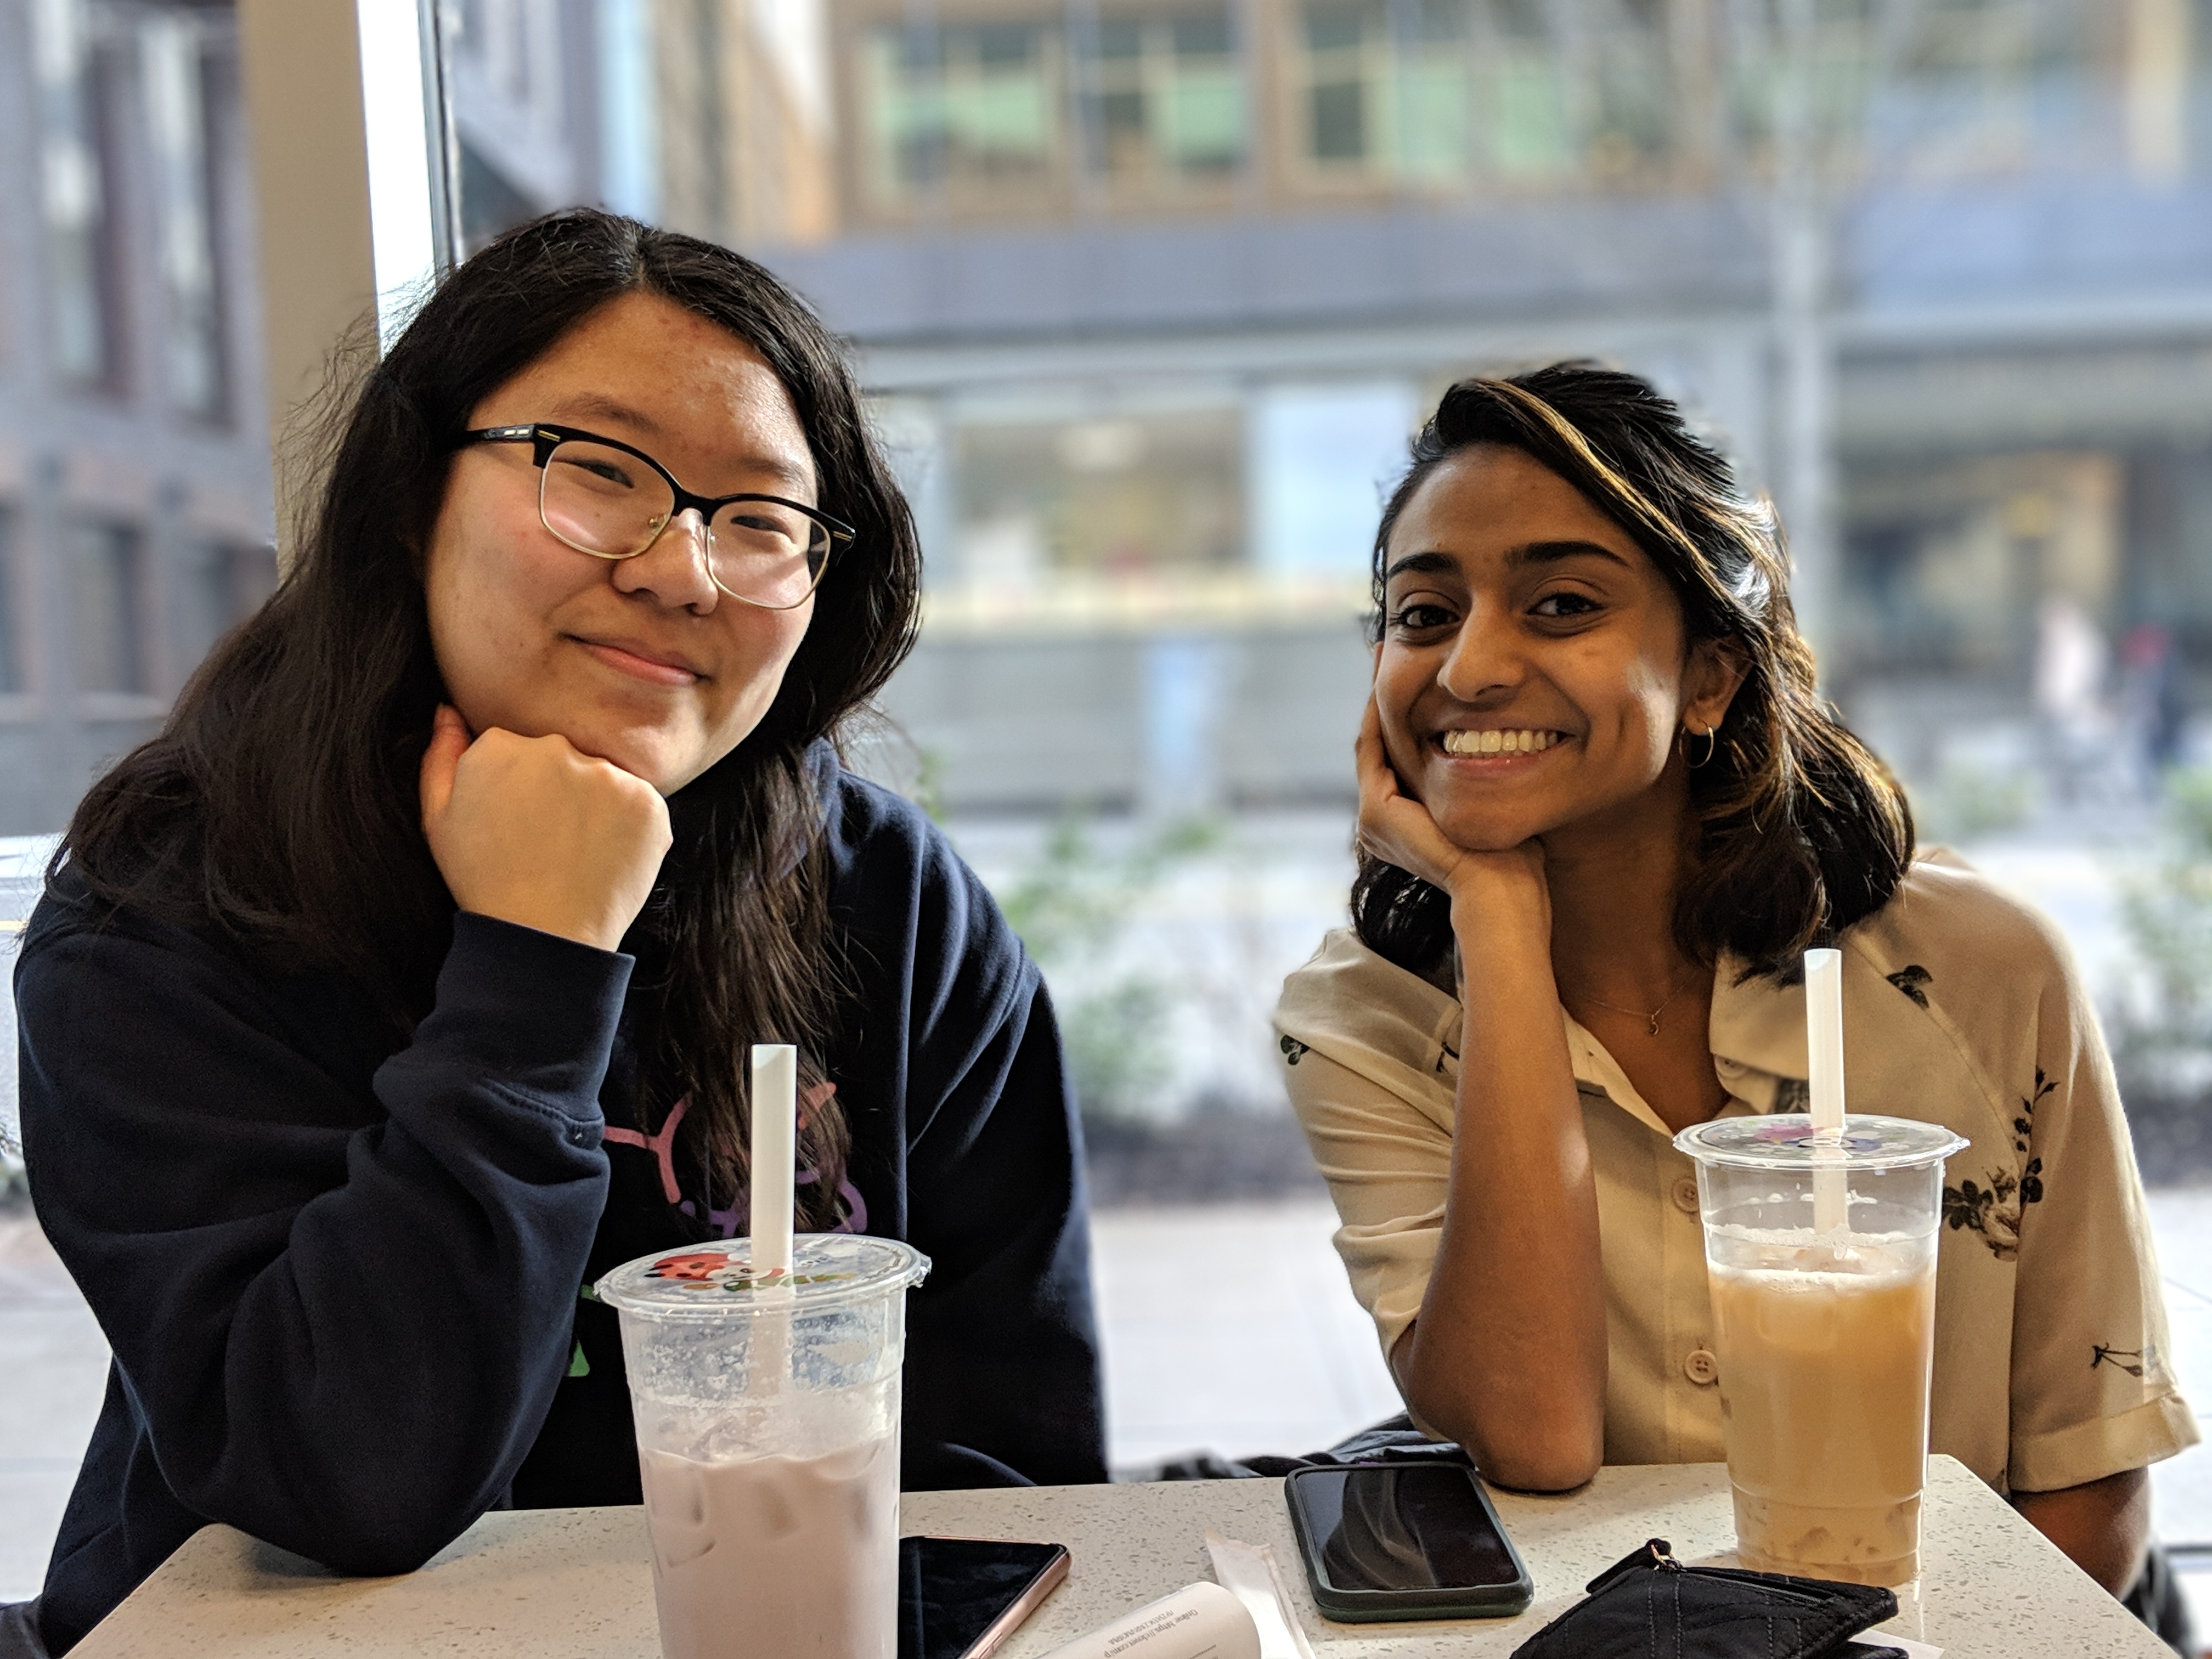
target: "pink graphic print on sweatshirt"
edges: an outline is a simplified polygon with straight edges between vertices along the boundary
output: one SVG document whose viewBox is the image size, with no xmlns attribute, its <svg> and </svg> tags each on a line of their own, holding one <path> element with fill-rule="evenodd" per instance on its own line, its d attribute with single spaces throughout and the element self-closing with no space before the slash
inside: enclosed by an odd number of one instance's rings
<svg viewBox="0 0 2212 1659">
<path fill-rule="evenodd" d="M 609 1126 L 604 1131 L 605 1141 L 651 1152 L 655 1156 L 665 1199 L 685 1215 L 698 1219 L 700 1206 L 683 1195 L 672 1158 L 676 1135 L 688 1109 L 688 1096 L 676 1103 L 659 1131 L 650 1136 L 637 1129 Z M 706 1223 L 723 1239 L 740 1236 L 749 1224 L 749 1194 L 740 1193 L 728 1209 L 705 1208 Z M 863 1196 L 848 1179 L 839 1182 L 841 1217 L 832 1231 L 857 1234 L 865 1231 L 868 1212 Z M 806 1090 L 799 1104 L 799 1121 L 802 1131 L 810 1115 L 835 1096 L 836 1085 L 826 1080 Z M 819 1170 L 807 1170 L 797 1172 L 794 1184 L 802 1186 L 819 1182 Z"/>
</svg>

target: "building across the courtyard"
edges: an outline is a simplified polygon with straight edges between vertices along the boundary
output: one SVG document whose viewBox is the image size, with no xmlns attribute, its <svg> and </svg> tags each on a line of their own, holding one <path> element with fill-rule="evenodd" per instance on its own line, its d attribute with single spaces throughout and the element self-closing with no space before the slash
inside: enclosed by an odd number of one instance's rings
<svg viewBox="0 0 2212 1659">
<path fill-rule="evenodd" d="M 1688 401 L 1787 514 L 1829 685 L 1912 778 L 2030 753 L 2069 707 L 2109 722 L 2148 675 L 2171 708 L 2212 659 L 2212 4 L 2204 0 L 1867 0 L 1851 7 L 1699 0 L 434 0 L 467 238 L 570 202 L 599 202 L 732 243 L 778 269 L 850 337 L 923 524 L 931 580 L 923 645 L 886 700 L 904 736 L 885 758 L 956 811 L 1228 806 L 1348 799 L 1346 749 L 1364 686 L 1364 570 L 1378 497 L 1420 412 L 1453 377 L 1574 355 L 1620 361 Z M 206 647 L 273 579 L 251 217 L 230 8 L 137 0 L 0 0 L 0 832 L 54 830 L 99 765 L 149 731 Z"/>
<path fill-rule="evenodd" d="M 228 5 L 125 3 L 123 0 L 4 0 L 0 15 L 0 835 L 58 830 L 99 768 L 148 736 L 211 642 L 260 602 L 274 584 L 267 424 L 262 404 L 252 213 L 233 22 Z"/>
<path fill-rule="evenodd" d="M 933 788 L 956 810 L 1341 800 L 1366 665 L 1357 621 L 1379 484 L 1401 463 L 1407 429 L 1450 378 L 1566 356 L 1605 356 L 1647 373 L 1696 407 L 1790 520 L 1805 611 L 1834 691 L 1917 777 L 1946 771 L 1954 742 L 2039 744 L 2030 695 L 2057 611 L 2111 663 L 2089 693 L 2117 706 L 2124 663 L 2204 664 L 2212 640 L 2212 13 L 2203 0 L 1871 0 L 1851 8 L 1686 0 L 605 0 L 564 38 L 591 42 L 601 197 L 746 248 L 793 280 L 855 343 L 924 522 L 933 584 L 924 646 L 889 698 Z M 541 14 L 483 0 L 460 9 L 480 37 Z"/>
</svg>

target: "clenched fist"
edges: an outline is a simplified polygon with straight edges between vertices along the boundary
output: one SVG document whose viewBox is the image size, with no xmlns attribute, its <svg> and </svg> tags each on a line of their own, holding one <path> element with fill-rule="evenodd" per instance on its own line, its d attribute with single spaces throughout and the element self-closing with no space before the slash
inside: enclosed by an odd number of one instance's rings
<svg viewBox="0 0 2212 1659">
<path fill-rule="evenodd" d="M 607 762 L 585 756 L 558 734 L 529 739 L 495 726 L 472 740 L 458 711 L 441 705 L 421 769 L 422 823 L 434 858 L 459 908 L 612 951 L 641 910 L 672 840 L 665 803 L 653 787 Z"/>
</svg>

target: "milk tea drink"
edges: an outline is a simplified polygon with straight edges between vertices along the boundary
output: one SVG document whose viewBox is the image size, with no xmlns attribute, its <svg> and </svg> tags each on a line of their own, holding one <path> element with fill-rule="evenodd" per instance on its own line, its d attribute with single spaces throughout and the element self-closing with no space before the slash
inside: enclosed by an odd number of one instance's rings
<svg viewBox="0 0 2212 1659">
<path fill-rule="evenodd" d="M 1932 1241 L 1834 1247 L 1786 1244 L 1729 1239 L 1726 1261 L 1709 1257 L 1709 1274 L 1740 1557 L 1747 1567 L 1783 1572 L 1825 1569 L 1818 1575 L 1893 1585 L 1917 1578 L 1917 1522 L 1923 1471 L 1933 1338 L 1935 1267 Z"/>
<path fill-rule="evenodd" d="M 782 1659 L 782 1656 L 891 1656 L 896 1650 L 898 1499 L 898 1448 L 894 1439 L 881 1438 L 812 1458 L 777 1455 L 702 1462 L 662 1451 L 641 1450 L 644 1498 L 653 1545 L 655 1596 L 664 1655 L 669 1659 Z"/>
<path fill-rule="evenodd" d="M 637 1435 L 664 1659 L 896 1659 L 897 1624 L 899 1366 L 902 1357 L 904 1291 L 927 1270 L 927 1260 L 902 1243 L 866 1237 L 799 1235 L 789 1273 L 756 1277 L 744 1239 L 639 1259 L 602 1279 L 597 1292 L 619 1310 Z"/>
<path fill-rule="evenodd" d="M 1838 1138 L 1818 1139 L 1807 1117 L 1724 1118 L 1685 1132 L 1676 1144 L 1697 1158 L 1726 1449 L 1734 1493 L 1739 1559 L 1750 1568 L 1890 1586 L 1917 1578 L 1920 1505 L 1927 1447 L 1942 1160 L 1966 1143 L 1941 1127 L 1854 1115 Z M 1815 1227 L 1815 1182 L 1832 1182 L 1836 1224 Z"/>
</svg>

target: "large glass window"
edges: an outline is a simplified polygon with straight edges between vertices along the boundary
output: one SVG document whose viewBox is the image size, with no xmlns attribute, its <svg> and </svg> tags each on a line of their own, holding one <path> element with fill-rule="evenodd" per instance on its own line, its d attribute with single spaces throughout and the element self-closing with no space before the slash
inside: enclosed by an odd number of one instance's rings
<svg viewBox="0 0 2212 1659">
<path fill-rule="evenodd" d="M 47 348 L 61 379 L 88 386 L 112 380 L 118 368 L 106 131 L 106 78 L 88 0 L 33 0 L 30 15 L 35 74 L 39 192 L 48 307 Z"/>
<path fill-rule="evenodd" d="M 150 689 L 145 645 L 146 603 L 143 538 L 137 528 L 100 520 L 72 523 L 68 531 L 69 579 L 75 617 L 74 681 L 80 692 L 143 694 Z"/>
<path fill-rule="evenodd" d="M 1231 21 L 1226 3 L 1154 14 L 1116 12 L 1097 22 L 1096 58 L 1091 71 L 1101 166 L 1110 179 L 1160 189 L 1224 174 L 1244 159 L 1247 135 L 1243 70 L 1232 49 Z"/>
<path fill-rule="evenodd" d="M 13 504 L 0 504 L 0 695 L 20 694 L 28 689 L 21 630 L 23 620 L 20 606 L 20 509 Z"/>
<path fill-rule="evenodd" d="M 1061 177 L 1066 159 L 1065 35 L 1057 23 L 1024 20 L 921 26 L 880 25 L 871 34 L 860 94 L 872 126 L 872 179 L 877 198 L 887 205 L 908 205 L 934 199 L 957 208 L 1001 199 L 1035 199 Z"/>
<path fill-rule="evenodd" d="M 209 72 L 201 20 L 189 13 L 169 9 L 149 16 L 139 31 L 140 69 L 159 216 L 159 263 L 165 307 L 161 338 L 166 389 L 174 407 L 194 415 L 215 416 L 225 403 L 224 359 L 206 84 Z"/>
<path fill-rule="evenodd" d="M 187 549 L 176 574 L 176 591 L 171 611 L 171 641 L 176 660 L 187 671 L 200 662 L 220 639 L 251 613 L 273 592 L 277 574 L 272 549 L 219 539 L 197 541 Z"/>
</svg>

